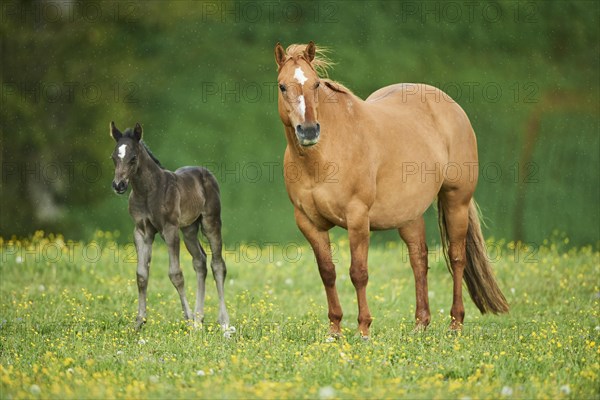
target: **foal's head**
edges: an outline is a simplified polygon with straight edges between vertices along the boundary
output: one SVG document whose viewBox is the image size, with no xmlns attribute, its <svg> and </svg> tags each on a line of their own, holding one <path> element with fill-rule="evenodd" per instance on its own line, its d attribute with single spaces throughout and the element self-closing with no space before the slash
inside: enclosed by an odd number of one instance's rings
<svg viewBox="0 0 600 400">
<path fill-rule="evenodd" d="M 140 152 L 145 151 L 141 142 L 142 134 L 142 127 L 138 122 L 133 129 L 127 129 L 124 134 L 119 131 L 114 122 L 110 122 L 110 133 L 116 142 L 115 148 L 112 154 L 112 158 L 115 165 L 115 176 L 112 184 L 114 191 L 118 194 L 123 194 L 127 190 L 130 177 L 137 172 L 140 162 Z"/>
<path fill-rule="evenodd" d="M 320 125 L 318 121 L 318 93 L 321 83 L 319 75 L 316 69 L 324 69 L 330 64 L 327 60 L 318 56 L 319 50 L 312 41 L 307 45 L 291 45 L 285 50 L 278 42 L 275 48 L 275 58 L 278 65 L 278 80 L 279 90 L 278 101 L 280 117 L 285 126 L 293 128 L 299 143 L 303 146 L 311 146 L 319 142 L 320 130 Z"/>
</svg>

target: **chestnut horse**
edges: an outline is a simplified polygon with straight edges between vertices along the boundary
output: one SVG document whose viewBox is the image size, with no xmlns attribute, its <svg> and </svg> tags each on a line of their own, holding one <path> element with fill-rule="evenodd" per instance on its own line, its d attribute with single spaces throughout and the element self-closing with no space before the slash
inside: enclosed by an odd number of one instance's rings
<svg viewBox="0 0 600 400">
<path fill-rule="evenodd" d="M 341 333 L 342 312 L 335 284 L 336 272 L 332 261 L 328 231 L 335 225 L 347 229 L 351 255 L 350 276 L 357 293 L 358 307 L 358 329 L 363 338 L 368 338 L 372 318 L 367 303 L 366 290 L 368 279 L 367 260 L 370 230 L 398 229 L 400 235 L 407 245 L 416 285 L 416 329 L 424 329 L 430 322 L 427 281 L 428 255 L 423 214 L 437 197 L 442 240 L 453 279 L 453 297 L 450 329 L 461 329 L 464 318 L 462 291 L 463 277 L 473 301 L 481 312 L 503 313 L 508 311 L 508 305 L 496 282 L 486 254 L 484 240 L 480 229 L 478 209 L 473 197 L 478 177 L 478 160 L 475 134 L 467 116 L 459 105 L 439 89 L 423 84 L 396 84 L 379 89 L 363 101 L 341 84 L 324 77 L 329 63 L 314 43 L 306 45 L 291 45 L 286 50 L 278 43 L 275 48 L 279 84 L 278 107 L 287 140 L 284 162 L 286 188 L 294 207 L 296 223 L 314 251 L 327 298 L 330 335 L 337 336 Z"/>
</svg>

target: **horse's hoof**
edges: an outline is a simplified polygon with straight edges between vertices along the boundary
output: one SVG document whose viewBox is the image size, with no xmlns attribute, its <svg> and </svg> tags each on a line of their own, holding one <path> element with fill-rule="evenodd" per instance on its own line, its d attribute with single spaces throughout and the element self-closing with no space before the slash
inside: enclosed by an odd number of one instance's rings
<svg viewBox="0 0 600 400">
<path fill-rule="evenodd" d="M 325 340 L 326 343 L 332 343 L 336 341 L 342 337 L 342 334 L 339 332 L 329 332 Z"/>
<path fill-rule="evenodd" d="M 416 324 L 412 332 L 416 334 L 425 332 L 427 328 L 427 325 L 420 323 L 416 323 Z"/>
<path fill-rule="evenodd" d="M 452 332 L 461 332 L 463 328 L 463 324 L 459 322 L 455 321 L 452 321 L 449 327 L 449 330 Z"/>
</svg>

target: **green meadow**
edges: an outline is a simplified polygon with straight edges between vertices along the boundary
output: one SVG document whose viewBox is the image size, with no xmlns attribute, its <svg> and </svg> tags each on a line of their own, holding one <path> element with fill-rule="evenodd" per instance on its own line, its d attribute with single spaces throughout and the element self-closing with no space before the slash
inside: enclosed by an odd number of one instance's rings
<svg viewBox="0 0 600 400">
<path fill-rule="evenodd" d="M 590 247 L 570 247 L 568 238 L 556 236 L 535 249 L 516 243 L 488 241 L 488 250 L 499 282 L 512 308 L 507 316 L 481 316 L 468 297 L 465 301 L 467 315 L 462 333 L 448 332 L 451 281 L 438 248 L 430 251 L 430 296 L 433 324 L 423 333 L 413 333 L 414 285 L 405 247 L 397 241 L 371 248 L 368 295 L 374 319 L 370 341 L 365 342 L 355 335 L 357 311 L 354 290 L 347 273 L 349 254 L 347 240 L 334 242 L 334 257 L 338 270 L 338 286 L 345 313 L 343 338 L 330 342 L 327 336 L 327 313 L 324 293 L 313 257 L 304 243 L 271 246 L 245 245 L 227 249 L 226 258 L 229 270 L 226 283 L 226 297 L 235 333 L 228 338 L 216 323 L 217 305 L 216 289 L 209 273 L 205 325 L 194 328 L 184 322 L 178 297 L 167 276 L 167 252 L 163 242 L 156 243 L 150 277 L 148 322 L 139 333 L 132 329 L 138 302 L 133 247 L 117 245 L 111 233 L 97 232 L 92 242 L 72 242 L 39 232 L 27 241 L 3 239 L 0 296 L 0 386 L 2 399 L 46 398 L 69 399 L 98 398 L 549 398 L 596 399 L 600 397 L 600 253 Z M 191 302 L 195 297 L 195 280 L 189 254 L 181 252 L 187 292 Z"/>
</svg>

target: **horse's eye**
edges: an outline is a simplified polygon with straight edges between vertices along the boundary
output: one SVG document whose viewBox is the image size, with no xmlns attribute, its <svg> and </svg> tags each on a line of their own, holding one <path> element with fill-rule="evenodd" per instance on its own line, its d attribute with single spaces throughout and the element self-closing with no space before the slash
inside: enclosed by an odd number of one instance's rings
<svg viewBox="0 0 600 400">
<path fill-rule="evenodd" d="M 279 84 L 279 89 L 280 89 L 282 93 L 286 92 L 287 89 L 285 85 L 283 84 Z"/>
<path fill-rule="evenodd" d="M 314 86 L 315 89 L 319 88 L 320 84 L 320 81 L 317 81 Z"/>
</svg>

